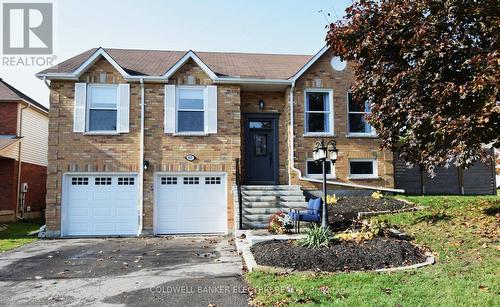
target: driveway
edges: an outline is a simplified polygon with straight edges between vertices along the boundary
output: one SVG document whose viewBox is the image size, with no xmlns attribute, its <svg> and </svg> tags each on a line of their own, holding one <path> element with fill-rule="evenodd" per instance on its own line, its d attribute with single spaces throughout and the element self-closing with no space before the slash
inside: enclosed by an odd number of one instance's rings
<svg viewBox="0 0 500 307">
<path fill-rule="evenodd" d="M 0 305 L 17 306 L 63 306 L 105 305 L 128 306 L 206 306 L 212 304 L 219 306 L 247 306 L 247 288 L 241 277 L 242 263 L 232 244 L 224 237 L 156 237 L 152 238 L 68 239 L 39 241 L 0 255 Z"/>
</svg>

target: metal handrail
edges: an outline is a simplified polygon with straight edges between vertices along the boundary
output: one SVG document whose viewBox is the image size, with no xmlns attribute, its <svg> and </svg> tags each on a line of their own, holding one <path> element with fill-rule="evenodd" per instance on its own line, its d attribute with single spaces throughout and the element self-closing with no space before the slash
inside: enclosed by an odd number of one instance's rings
<svg viewBox="0 0 500 307">
<path fill-rule="evenodd" d="M 239 212 L 239 229 L 242 229 L 242 213 L 243 209 L 242 200 L 241 181 L 240 161 L 239 157 L 235 159 L 236 175 L 236 183 L 238 196 Z"/>
</svg>

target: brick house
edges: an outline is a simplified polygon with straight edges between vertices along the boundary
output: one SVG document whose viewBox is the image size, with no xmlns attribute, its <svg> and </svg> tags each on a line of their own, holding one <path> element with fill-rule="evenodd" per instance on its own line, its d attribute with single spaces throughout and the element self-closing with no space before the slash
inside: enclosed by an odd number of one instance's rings
<svg viewBox="0 0 500 307">
<path fill-rule="evenodd" d="M 13 87 L 0 78 L 0 221 L 12 221 L 17 218 L 34 218 L 40 216 L 40 211 L 45 208 L 47 161 L 48 139 L 48 109 Z"/>
<path fill-rule="evenodd" d="M 264 227 L 271 213 L 289 207 L 304 206 L 304 192 L 314 193 L 321 188 L 321 167 L 312 160 L 312 150 L 315 142 L 322 138 L 335 139 L 340 152 L 337 164 L 327 165 L 329 188 L 335 190 L 376 189 L 394 191 L 392 152 L 379 151 L 377 135 L 363 119 L 369 109 L 353 102 L 349 90 L 354 76 L 350 67 L 334 56 L 327 46 L 315 55 L 293 55 L 103 49 L 91 49 L 36 75 L 50 85 L 49 162 L 48 166 L 46 222 L 49 236 L 168 234 L 177 233 L 224 233 L 239 227 Z M 241 185 L 241 194 L 236 187 L 238 178 Z"/>
</svg>

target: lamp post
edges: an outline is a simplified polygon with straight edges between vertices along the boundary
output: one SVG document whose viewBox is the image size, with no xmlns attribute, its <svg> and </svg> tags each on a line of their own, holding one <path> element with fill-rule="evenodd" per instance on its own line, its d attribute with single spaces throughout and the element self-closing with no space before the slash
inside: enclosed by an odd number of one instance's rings
<svg viewBox="0 0 500 307">
<path fill-rule="evenodd" d="M 326 163 L 331 160 L 332 164 L 332 168 L 334 166 L 338 156 L 338 150 L 336 147 L 336 141 L 332 140 L 325 144 L 324 139 L 319 140 L 321 141 L 316 142 L 313 152 L 313 159 L 322 163 L 323 181 L 323 192 L 322 215 L 322 227 L 327 229 L 328 225 L 328 213 L 326 199 L 327 192 L 326 183 Z"/>
</svg>

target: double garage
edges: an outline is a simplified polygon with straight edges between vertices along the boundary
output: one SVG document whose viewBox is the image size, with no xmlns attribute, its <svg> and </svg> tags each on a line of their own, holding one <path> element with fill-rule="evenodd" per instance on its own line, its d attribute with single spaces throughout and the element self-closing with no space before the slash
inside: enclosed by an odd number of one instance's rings
<svg viewBox="0 0 500 307">
<path fill-rule="evenodd" d="M 63 182 L 63 186 L 61 232 L 63 236 L 135 236 L 141 233 L 141 216 L 139 176 L 135 173 L 81 173 L 79 174 L 65 174 Z M 156 173 L 154 183 L 153 230 L 155 234 L 182 234 L 227 233 L 227 182 L 226 175 L 222 173 Z"/>
</svg>

